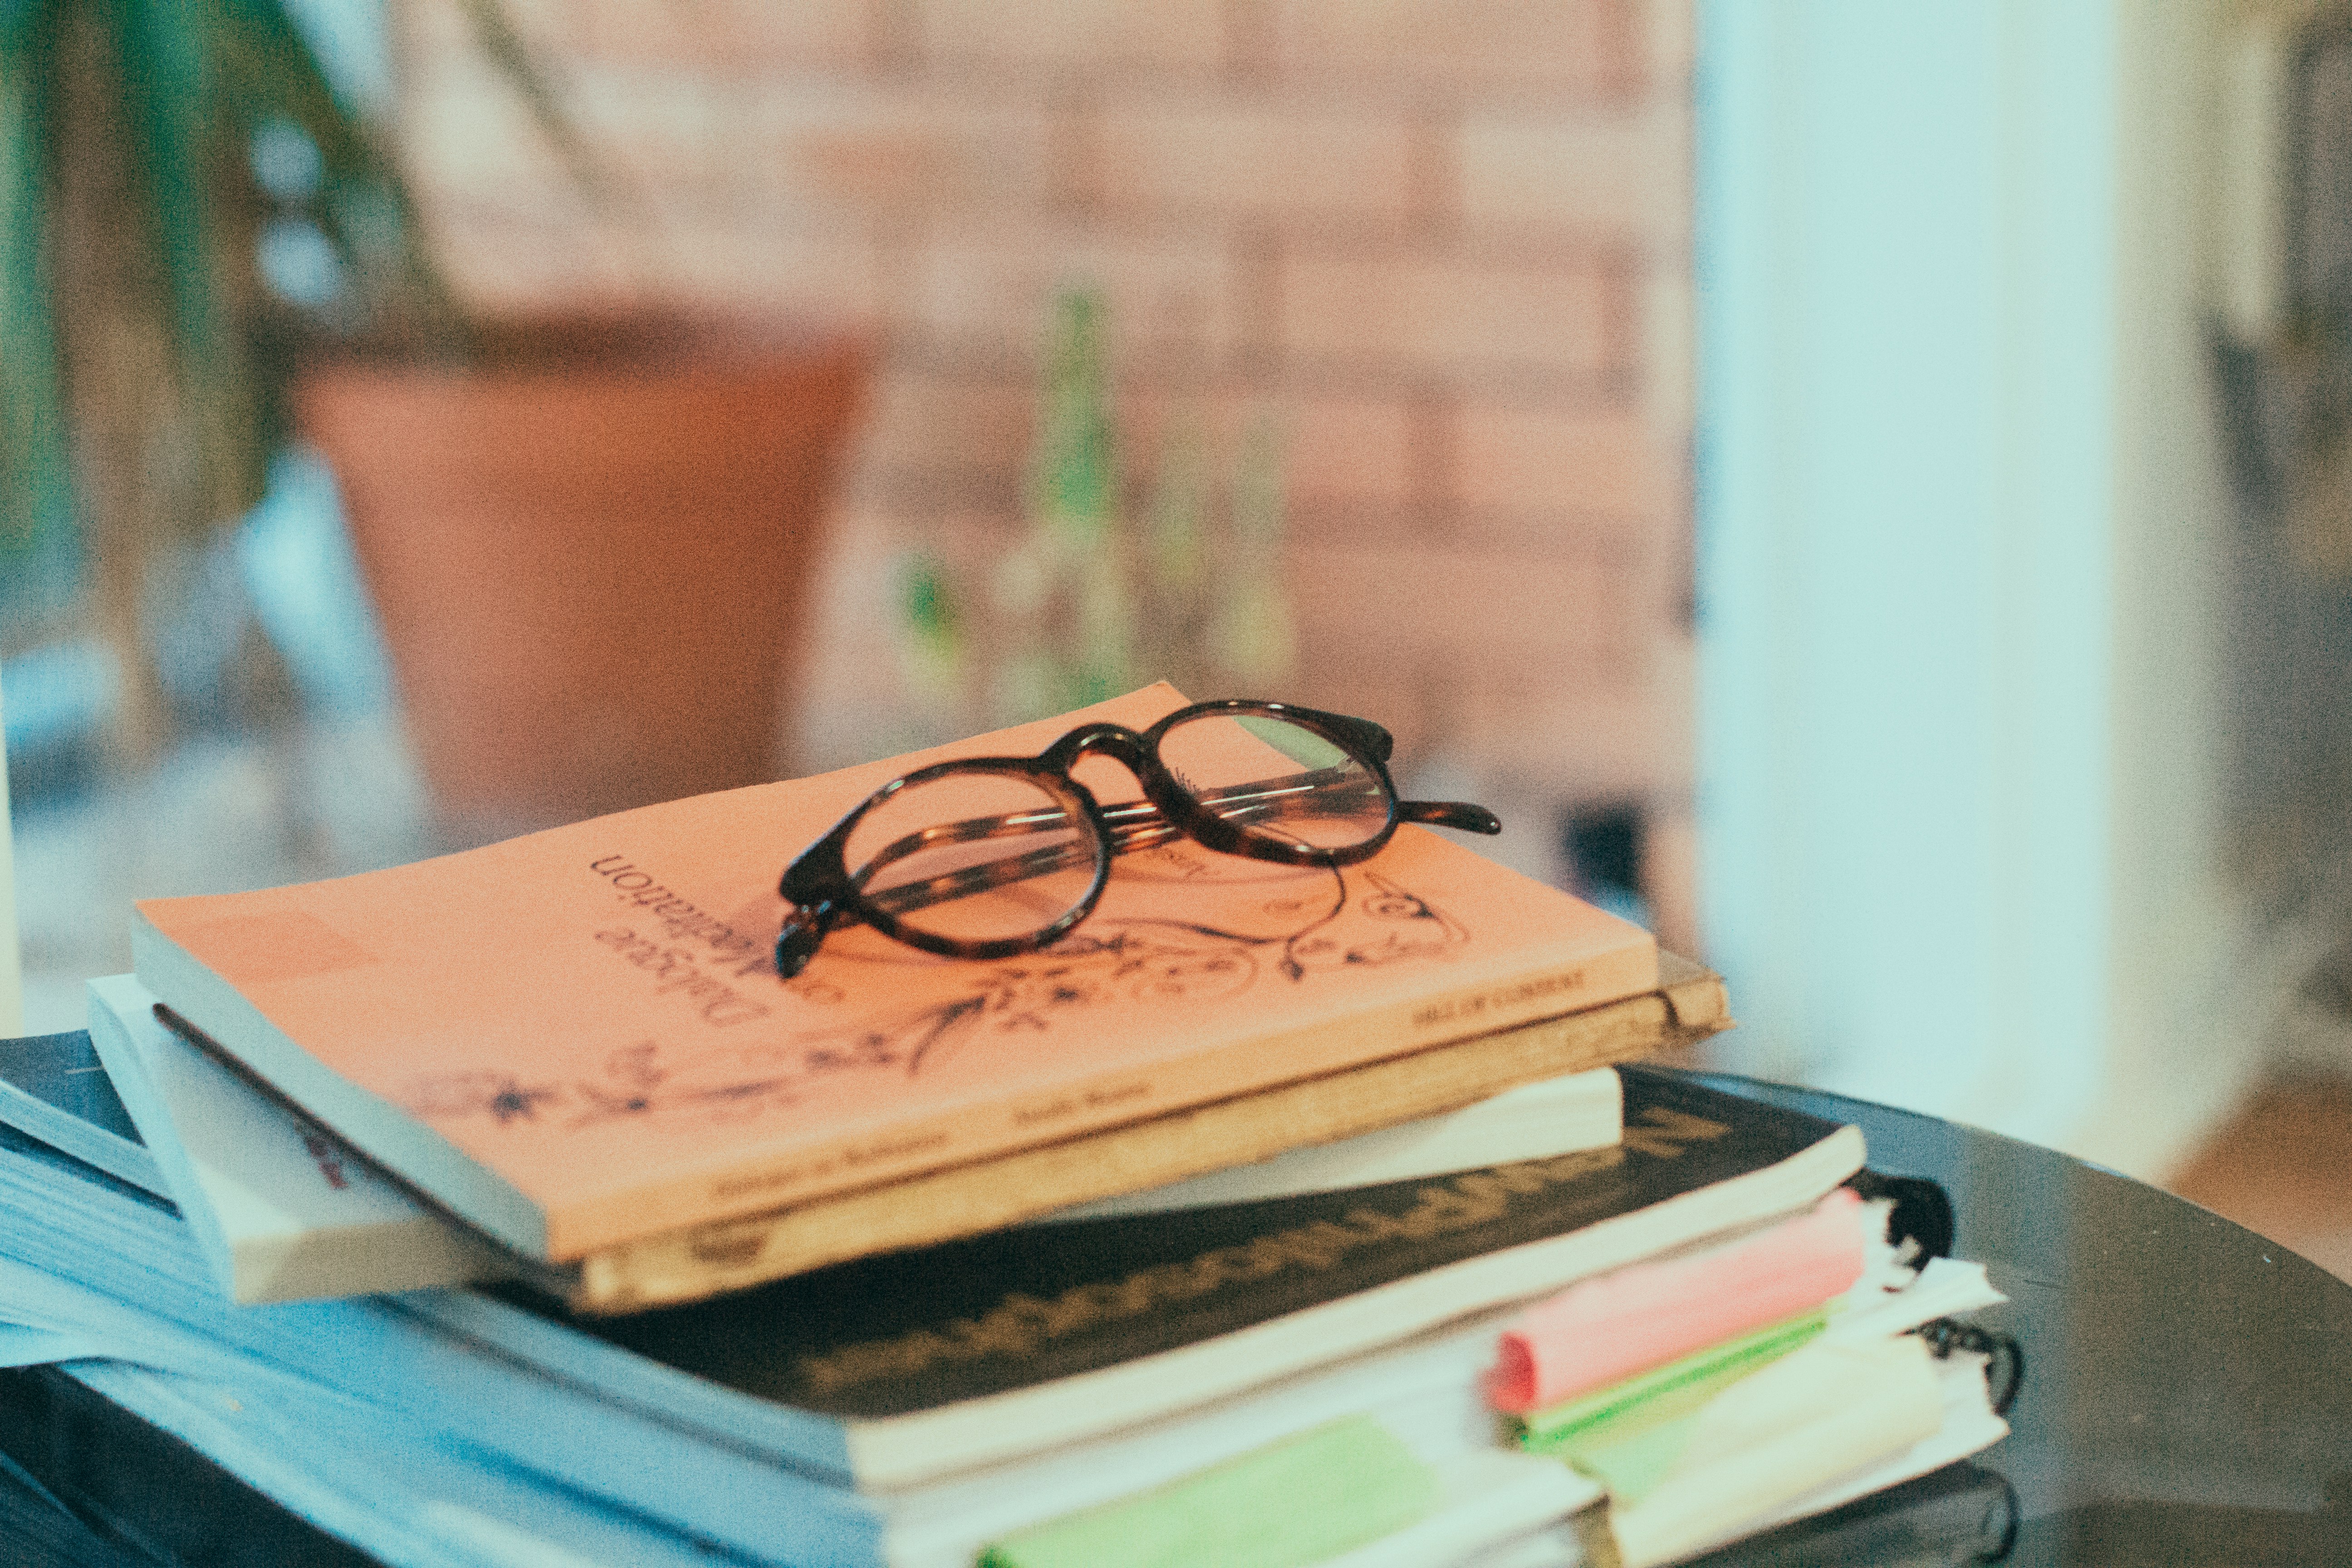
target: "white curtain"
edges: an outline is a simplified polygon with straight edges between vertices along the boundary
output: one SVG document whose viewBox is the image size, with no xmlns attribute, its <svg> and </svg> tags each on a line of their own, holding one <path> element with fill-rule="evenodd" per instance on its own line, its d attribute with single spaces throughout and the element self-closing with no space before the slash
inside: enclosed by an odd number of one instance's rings
<svg viewBox="0 0 2352 1568">
<path fill-rule="evenodd" d="M 2144 1171 L 2158 1169 L 2222 1111 L 2252 1067 L 2252 1046 L 2227 1037 L 2226 978 L 2243 939 L 2221 881 L 2214 636 L 2223 501 L 2206 395 L 2198 258 L 2203 101 L 2217 4 L 2149 7 L 2096 0 L 2002 0 L 1946 5 L 1701 0 L 1699 110 L 1701 825 L 1706 944 L 1745 1024 L 1726 1047 L 1729 1064 L 1968 1120 Z"/>
</svg>

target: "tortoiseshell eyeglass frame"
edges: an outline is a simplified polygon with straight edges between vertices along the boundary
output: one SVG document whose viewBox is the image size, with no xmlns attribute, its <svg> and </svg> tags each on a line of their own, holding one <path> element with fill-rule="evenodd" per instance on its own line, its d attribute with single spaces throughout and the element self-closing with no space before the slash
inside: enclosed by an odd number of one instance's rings
<svg viewBox="0 0 2352 1568">
<path fill-rule="evenodd" d="M 1403 821 L 1489 834 L 1500 832 L 1500 821 L 1486 808 L 1463 802 L 1401 801 L 1387 766 L 1394 741 L 1383 727 L 1370 721 L 1276 702 L 1220 699 L 1171 711 L 1142 733 L 1108 721 L 1079 726 L 1034 757 L 980 757 L 942 762 L 900 777 L 874 793 L 791 862 L 779 887 L 791 910 L 776 940 L 775 968 L 786 979 L 801 973 L 832 930 L 861 922 L 902 943 L 942 956 L 991 961 L 1038 951 L 1061 939 L 1095 910 L 1108 881 L 1112 857 L 1183 836 L 1213 851 L 1289 865 L 1339 867 L 1365 860 L 1385 846 Z M 1162 738 L 1181 723 L 1219 715 L 1275 719 L 1318 735 L 1362 767 L 1377 785 L 1386 811 L 1380 829 L 1360 842 L 1330 848 L 1253 833 L 1238 816 L 1276 817 L 1296 809 L 1300 780 L 1338 782 L 1348 770 L 1335 767 L 1284 779 L 1193 795 L 1159 756 Z M 954 775 L 989 773 L 1019 776 L 1062 803 L 1056 810 L 941 823 L 887 845 L 870 859 L 864 875 L 929 847 L 1055 827 L 1075 816 L 1090 828 L 1085 844 L 1057 846 L 868 895 L 845 866 L 845 846 L 862 817 L 903 790 Z M 1073 867 L 1092 858 L 1092 880 L 1083 898 L 1054 922 L 1025 935 L 975 941 L 955 939 L 908 926 L 898 914 L 993 886 Z M 1125 765 L 1143 788 L 1146 799 L 1104 809 L 1070 771 L 1086 755 L 1102 755 Z"/>
</svg>

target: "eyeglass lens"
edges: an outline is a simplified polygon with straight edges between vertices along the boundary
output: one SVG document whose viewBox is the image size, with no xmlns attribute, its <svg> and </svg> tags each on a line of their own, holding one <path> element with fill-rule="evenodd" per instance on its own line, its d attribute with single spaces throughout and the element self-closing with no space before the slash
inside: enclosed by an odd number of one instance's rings
<svg viewBox="0 0 2352 1568">
<path fill-rule="evenodd" d="M 1374 838 L 1389 825 L 1393 801 L 1375 773 L 1350 753 L 1316 731 L 1269 714 L 1207 714 L 1171 727 L 1161 738 L 1158 755 L 1194 801 L 1255 837 L 1320 849 L 1345 849 Z"/>
<path fill-rule="evenodd" d="M 974 942 L 1024 937 L 1051 927 L 1083 901 L 1094 880 L 1100 848 L 1076 805 L 1027 776 L 994 773 L 962 773 L 904 787 L 873 805 L 856 824 L 845 846 L 844 859 L 852 879 L 869 900 L 911 930 L 958 942 Z"/>
<path fill-rule="evenodd" d="M 1100 843 L 1077 802 L 1032 775 L 981 768 L 902 786 L 871 805 L 856 823 L 844 847 L 845 867 L 864 897 L 914 931 L 964 943 L 1022 938 L 1050 929 L 1084 901 L 1109 845 Z M 1173 726 L 1160 737 L 1159 758 L 1182 790 L 1203 809 L 1259 839 L 1323 850 L 1348 849 L 1375 838 L 1391 824 L 1394 800 L 1376 772 L 1352 753 L 1309 728 L 1264 713 L 1212 713 Z M 1171 829 L 1123 820 L 1134 808 L 1121 807 L 1118 841 L 1130 846 L 1157 840 Z"/>
</svg>

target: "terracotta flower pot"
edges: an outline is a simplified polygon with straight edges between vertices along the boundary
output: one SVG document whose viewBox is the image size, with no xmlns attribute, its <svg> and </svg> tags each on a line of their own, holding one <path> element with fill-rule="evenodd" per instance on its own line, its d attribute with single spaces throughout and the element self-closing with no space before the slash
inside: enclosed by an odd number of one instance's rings
<svg viewBox="0 0 2352 1568">
<path fill-rule="evenodd" d="M 860 345 L 693 327 L 576 319 L 502 328 L 481 369 L 353 359 L 313 367 L 296 386 L 297 424 L 337 472 L 356 552 L 379 610 L 423 771 L 450 837 L 475 842 L 652 802 L 777 777 L 784 703 L 794 698 L 811 568 L 866 368 Z"/>
</svg>

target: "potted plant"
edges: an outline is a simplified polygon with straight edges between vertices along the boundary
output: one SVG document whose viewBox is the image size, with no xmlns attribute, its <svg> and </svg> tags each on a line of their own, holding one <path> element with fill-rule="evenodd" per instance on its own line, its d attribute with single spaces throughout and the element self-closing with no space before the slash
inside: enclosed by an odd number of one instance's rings
<svg viewBox="0 0 2352 1568">
<path fill-rule="evenodd" d="M 864 374 L 856 344 L 731 322 L 633 314 L 564 318 L 477 326 L 477 354 L 464 365 L 357 353 L 313 366 L 296 385 L 299 423 L 337 470 L 356 551 L 373 594 L 406 703 L 409 731 L 451 838 L 478 842 L 586 816 L 774 777 L 783 702 L 790 699 L 818 531 Z"/>
<path fill-rule="evenodd" d="M 0 0 L 0 549 L 36 551 L 84 526 L 94 605 L 131 679 L 125 721 L 135 751 L 152 749 L 156 708 L 136 631 L 142 576 L 158 539 L 238 515 L 257 497 L 267 456 L 293 423 L 324 451 L 341 485 L 355 546 L 380 611 L 421 763 L 453 837 L 466 840 L 770 776 L 816 529 L 863 376 L 859 346 L 842 338 L 633 309 L 518 321 L 470 316 L 437 282 L 391 159 L 334 90 L 283 7 L 260 0 L 187 6 L 166 0 Z M 595 193 L 600 183 L 550 87 L 490 0 L 474 0 L 476 35 Z M 272 291 L 256 258 L 308 234 L 327 283 Z"/>
</svg>

